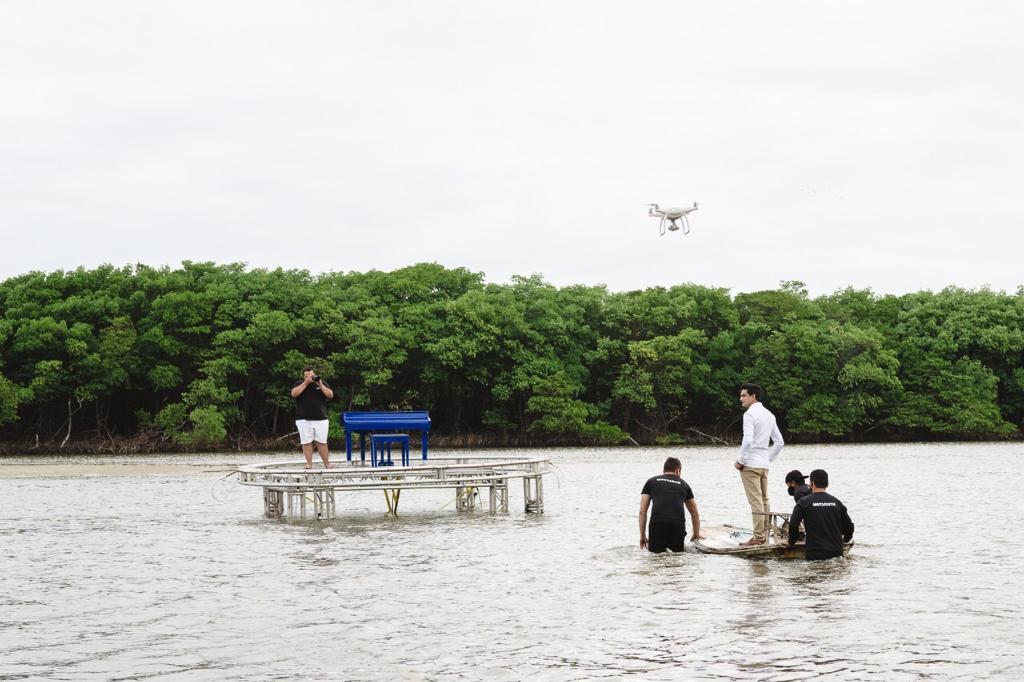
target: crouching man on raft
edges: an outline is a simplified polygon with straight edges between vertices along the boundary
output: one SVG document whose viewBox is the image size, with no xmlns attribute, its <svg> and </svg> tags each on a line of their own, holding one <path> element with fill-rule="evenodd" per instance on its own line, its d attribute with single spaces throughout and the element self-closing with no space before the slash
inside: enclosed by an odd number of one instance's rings
<svg viewBox="0 0 1024 682">
<path fill-rule="evenodd" d="M 826 492 L 829 484 L 828 474 L 825 470 L 817 469 L 810 472 L 811 494 L 801 497 L 795 506 L 790 518 L 788 544 L 792 547 L 798 540 L 801 520 L 803 522 L 806 536 L 806 558 L 810 560 L 822 560 L 842 556 L 844 544 L 852 539 L 854 531 L 854 525 L 844 504 L 836 498 Z"/>
</svg>

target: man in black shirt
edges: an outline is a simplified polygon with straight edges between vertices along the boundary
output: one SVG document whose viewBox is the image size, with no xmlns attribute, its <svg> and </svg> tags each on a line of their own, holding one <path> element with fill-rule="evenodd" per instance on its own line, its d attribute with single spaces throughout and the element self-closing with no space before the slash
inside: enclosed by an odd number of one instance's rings
<svg viewBox="0 0 1024 682">
<path fill-rule="evenodd" d="M 317 374 L 312 366 L 306 366 L 303 371 L 303 379 L 295 383 L 291 390 L 291 395 L 295 400 L 296 424 L 307 469 L 312 469 L 312 454 L 315 443 L 325 468 L 331 468 L 327 443 L 329 424 L 326 401 L 334 397 L 333 392 Z"/>
<path fill-rule="evenodd" d="M 854 525 L 843 503 L 826 492 L 829 483 L 827 471 L 818 469 L 810 472 L 811 494 L 803 497 L 797 502 L 790 519 L 788 543 L 792 546 L 797 542 L 800 524 L 803 520 L 806 537 L 806 558 L 813 560 L 829 559 L 842 555 L 844 543 L 851 541 L 854 531 Z"/>
<path fill-rule="evenodd" d="M 648 549 L 652 552 L 663 552 L 668 549 L 674 552 L 683 551 L 686 528 L 684 507 L 689 510 L 693 525 L 693 534 L 691 539 L 701 539 L 699 512 L 690 486 L 680 478 L 681 464 L 677 458 L 669 457 L 665 462 L 662 475 L 649 479 L 642 489 L 639 515 L 640 547 Z M 648 508 L 653 505 L 649 529 L 647 522 Z"/>
</svg>

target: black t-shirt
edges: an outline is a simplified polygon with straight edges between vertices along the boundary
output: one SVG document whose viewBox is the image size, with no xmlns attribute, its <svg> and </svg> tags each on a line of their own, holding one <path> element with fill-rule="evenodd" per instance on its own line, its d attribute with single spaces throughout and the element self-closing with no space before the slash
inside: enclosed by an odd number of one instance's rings
<svg viewBox="0 0 1024 682">
<path fill-rule="evenodd" d="M 318 385 L 310 383 L 299 396 L 295 398 L 295 420 L 303 420 L 318 421 L 328 419 L 327 406 L 327 400 Z M 304 382 L 298 381 L 293 384 L 293 389 Z"/>
<path fill-rule="evenodd" d="M 693 499 L 694 495 L 689 485 L 679 477 L 671 474 L 664 474 L 650 478 L 644 485 L 641 494 L 651 496 L 651 512 L 650 523 L 676 523 L 681 524 L 685 527 L 684 505 L 686 501 Z"/>
<path fill-rule="evenodd" d="M 802 497 L 796 504 L 790 519 L 789 534 L 790 543 L 796 541 L 801 520 L 803 521 L 806 535 L 806 554 L 808 559 L 822 559 L 841 556 L 844 542 L 853 538 L 854 526 L 843 503 L 828 493 L 818 492 Z"/>
</svg>

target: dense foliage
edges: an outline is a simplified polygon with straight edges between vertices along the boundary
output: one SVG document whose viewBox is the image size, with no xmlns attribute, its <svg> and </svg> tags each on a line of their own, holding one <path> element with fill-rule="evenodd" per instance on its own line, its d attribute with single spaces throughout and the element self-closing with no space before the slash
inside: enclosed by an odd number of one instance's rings
<svg viewBox="0 0 1024 682">
<path fill-rule="evenodd" d="M 0 282 L 0 437 L 7 441 L 38 439 L 48 443 L 154 434 L 183 446 L 202 448 L 292 432 L 290 386 L 310 360 L 337 392 L 336 409 L 430 409 L 436 432 L 488 434 L 494 442 L 669 442 L 697 434 L 735 434 L 739 426 L 738 383 L 760 382 L 786 433 L 805 438 L 975 438 L 1019 434 L 1024 408 L 1024 289 L 1015 294 L 957 289 L 894 296 L 850 289 L 811 299 L 799 282 L 785 282 L 776 290 L 730 295 L 727 290 L 690 284 L 620 293 L 598 286 L 553 287 L 537 276 L 516 278 L 508 285 L 485 284 L 482 274 L 425 263 L 392 272 L 310 274 L 302 270 L 248 270 L 244 266 L 185 262 L 180 269 L 133 267 L 28 274 Z"/>
</svg>

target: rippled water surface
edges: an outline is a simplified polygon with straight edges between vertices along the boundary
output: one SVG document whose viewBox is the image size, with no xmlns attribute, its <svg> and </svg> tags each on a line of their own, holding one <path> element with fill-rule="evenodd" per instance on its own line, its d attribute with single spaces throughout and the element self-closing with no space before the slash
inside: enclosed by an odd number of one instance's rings
<svg viewBox="0 0 1024 682">
<path fill-rule="evenodd" d="M 222 478 L 232 464 L 279 460 L 281 456 L 163 456 L 129 461 L 174 465 L 174 473 L 109 475 L 114 458 L 0 459 L 0 679 L 484 679 L 777 679 L 1018 679 L 1024 662 L 1022 504 L 1018 486 L 1023 445 L 946 444 L 942 445 L 789 446 L 770 473 L 773 508 L 789 510 L 783 477 L 790 468 L 827 468 L 833 493 L 847 504 L 857 529 L 851 558 L 816 563 L 683 554 L 652 555 L 638 548 L 637 512 L 640 488 L 668 455 L 680 456 L 706 524 L 750 523 L 731 448 L 547 450 L 558 469 L 545 481 L 545 515 L 523 515 L 521 486 L 512 485 L 511 514 L 455 513 L 448 491 L 411 491 L 402 496 L 400 518 L 385 518 L 383 493 L 366 492 L 338 498 L 339 518 L 330 524 L 263 519 L 260 491 Z M 83 464 L 77 474 L 5 477 L 3 471 L 38 463 Z"/>
</svg>

